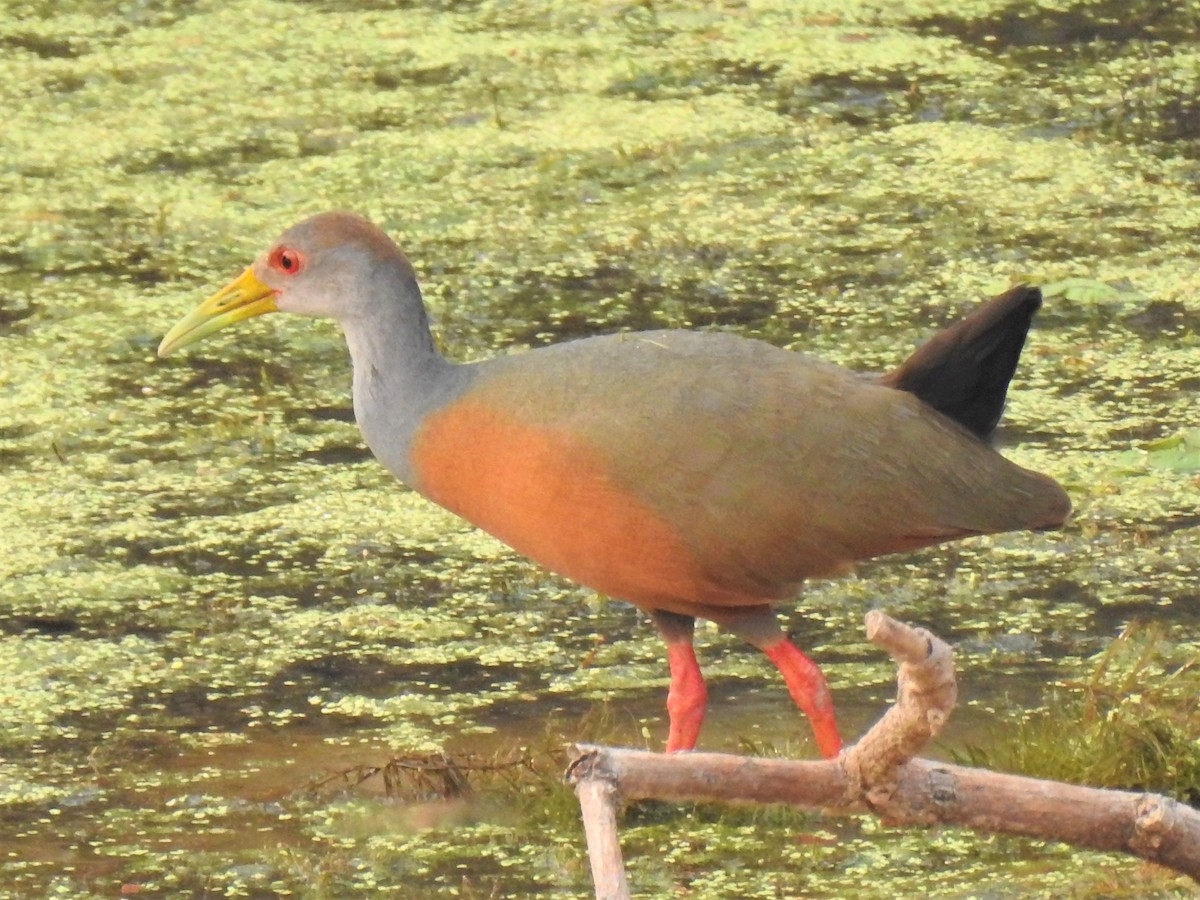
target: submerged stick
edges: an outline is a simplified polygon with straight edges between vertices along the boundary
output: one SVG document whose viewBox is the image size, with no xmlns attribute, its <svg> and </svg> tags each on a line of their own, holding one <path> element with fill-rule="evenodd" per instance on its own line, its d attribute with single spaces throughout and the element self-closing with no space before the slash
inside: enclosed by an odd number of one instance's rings
<svg viewBox="0 0 1200 900">
<path fill-rule="evenodd" d="M 611 779 L 593 770 L 596 754 L 584 753 L 575 759 L 565 776 L 575 784 L 580 806 L 597 900 L 629 900 L 630 893 L 623 862 L 618 832 L 617 815 L 620 802 L 615 784 Z"/>
</svg>

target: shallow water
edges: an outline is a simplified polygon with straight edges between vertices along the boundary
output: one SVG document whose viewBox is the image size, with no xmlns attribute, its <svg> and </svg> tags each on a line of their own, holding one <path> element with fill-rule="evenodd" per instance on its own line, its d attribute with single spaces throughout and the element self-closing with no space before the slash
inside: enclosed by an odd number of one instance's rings
<svg viewBox="0 0 1200 900">
<path fill-rule="evenodd" d="M 558 744 L 577 738 L 659 746 L 666 675 L 660 644 L 636 612 L 551 577 L 395 485 L 362 447 L 350 416 L 345 351 L 332 325 L 274 318 L 213 337 L 176 359 L 154 359 L 161 333 L 294 219 L 332 206 L 359 209 L 395 234 L 415 262 L 447 353 L 462 360 L 592 333 L 651 327 L 728 328 L 868 370 L 894 366 L 922 336 L 1018 278 L 1042 282 L 1048 295 L 1011 394 L 1001 441 L 1011 457 L 1067 485 L 1078 512 L 1061 534 L 999 536 L 866 565 L 857 579 L 812 586 L 786 614 L 790 631 L 828 672 L 848 734 L 867 726 L 891 695 L 892 669 L 862 638 L 861 615 L 874 606 L 931 627 L 958 647 L 964 699 L 944 740 L 959 747 L 1011 726 L 1134 617 L 1161 621 L 1176 642 L 1196 640 L 1198 465 L 1179 438 L 1197 423 L 1198 52 L 1196 4 L 847 4 L 649 5 L 307 2 L 232 3 L 22 3 L 0 14 L 0 520 L 1 889 L 15 896 L 112 894 L 128 885 L 150 895 L 457 895 L 586 894 L 589 881 L 568 793 L 555 787 Z M 650 893 L 743 896 L 927 893 L 942 896 L 1061 894 L 1183 892 L 1182 886 L 1132 863 L 1035 844 L 764 813 L 739 819 L 649 806 L 626 817 L 634 882 Z M 331 772 L 416 752 L 505 753 L 520 745 L 538 749 L 542 780 L 444 810 L 381 798 L 375 780 L 343 793 L 310 787 Z M 760 655 L 708 630 L 699 636 L 714 699 L 704 747 L 810 754 L 808 734 Z"/>
</svg>

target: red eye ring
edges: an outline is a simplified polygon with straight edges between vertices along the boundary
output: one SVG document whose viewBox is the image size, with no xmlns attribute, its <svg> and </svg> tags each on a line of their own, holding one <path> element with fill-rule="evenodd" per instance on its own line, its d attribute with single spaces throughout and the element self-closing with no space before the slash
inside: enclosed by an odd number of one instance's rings
<svg viewBox="0 0 1200 900">
<path fill-rule="evenodd" d="M 295 249 L 285 246 L 279 246 L 272 250 L 268 259 L 268 264 L 274 269 L 286 275 L 296 275 L 303 267 L 303 256 Z"/>
</svg>

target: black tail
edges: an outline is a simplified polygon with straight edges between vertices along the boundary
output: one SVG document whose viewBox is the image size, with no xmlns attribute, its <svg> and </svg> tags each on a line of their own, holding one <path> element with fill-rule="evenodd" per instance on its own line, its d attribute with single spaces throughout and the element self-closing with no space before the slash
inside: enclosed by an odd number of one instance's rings
<svg viewBox="0 0 1200 900">
<path fill-rule="evenodd" d="M 899 367 L 883 377 L 883 384 L 914 394 L 927 404 L 984 439 L 991 435 L 1003 412 L 1007 388 L 1016 368 L 1032 318 L 1043 302 L 1040 290 L 1026 285 L 1020 285 L 989 301 L 959 321 L 939 332 L 922 345 Z"/>
</svg>

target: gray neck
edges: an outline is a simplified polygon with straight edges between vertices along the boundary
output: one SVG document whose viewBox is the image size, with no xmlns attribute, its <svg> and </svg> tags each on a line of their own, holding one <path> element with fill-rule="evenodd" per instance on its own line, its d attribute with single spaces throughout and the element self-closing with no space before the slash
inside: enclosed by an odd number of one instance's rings
<svg viewBox="0 0 1200 900">
<path fill-rule="evenodd" d="M 416 302 L 383 302 L 374 304 L 370 315 L 341 321 L 353 365 L 353 398 L 356 421 L 370 449 L 386 468 L 409 486 L 416 486 L 409 460 L 409 452 L 415 432 L 426 415 L 457 397 L 469 380 L 471 367 L 458 365 L 444 359 L 436 349 L 419 295 Z"/>
</svg>

